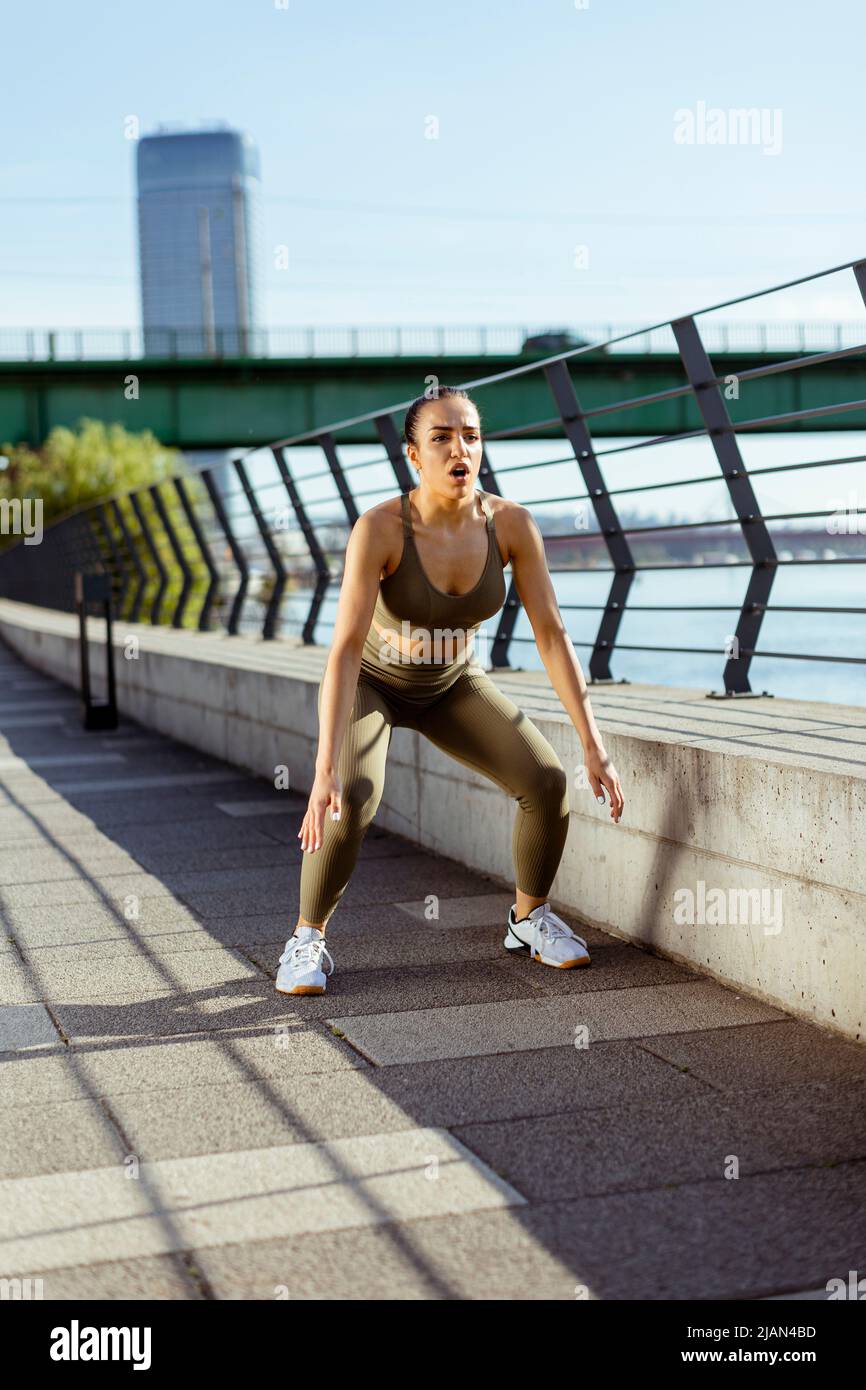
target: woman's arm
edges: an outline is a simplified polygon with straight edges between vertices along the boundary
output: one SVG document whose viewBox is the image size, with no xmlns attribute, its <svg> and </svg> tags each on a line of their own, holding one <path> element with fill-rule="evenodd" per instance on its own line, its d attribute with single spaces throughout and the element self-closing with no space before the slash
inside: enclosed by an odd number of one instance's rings
<svg viewBox="0 0 866 1390">
<path fill-rule="evenodd" d="M 547 565 L 543 539 L 530 513 L 524 508 L 515 504 L 509 511 L 510 558 L 515 585 L 532 627 L 538 650 L 552 685 L 577 730 L 583 749 L 588 778 L 597 799 L 604 801 L 602 786 L 609 792 L 612 820 L 619 822 L 624 802 L 618 775 L 604 748 L 602 737 L 596 725 L 584 676 L 573 646 L 562 620 Z"/>
<path fill-rule="evenodd" d="M 364 641 L 369 630 L 378 592 L 379 576 L 388 558 L 387 534 L 381 518 L 375 511 L 361 516 L 355 524 L 349 538 L 345 555 L 344 570 L 331 646 L 323 678 L 319 718 L 319 734 L 314 785 L 299 836 L 302 850 L 312 852 L 321 847 L 325 809 L 330 805 L 333 817 L 339 818 L 341 788 L 336 773 L 341 747 L 354 701 Z"/>
</svg>

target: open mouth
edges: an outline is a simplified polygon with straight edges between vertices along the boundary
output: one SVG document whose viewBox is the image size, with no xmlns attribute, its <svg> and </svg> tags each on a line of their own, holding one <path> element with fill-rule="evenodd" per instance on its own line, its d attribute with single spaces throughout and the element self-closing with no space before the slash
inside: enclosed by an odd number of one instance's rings
<svg viewBox="0 0 866 1390">
<path fill-rule="evenodd" d="M 468 468 L 462 465 L 457 465 L 450 470 L 450 476 L 460 479 L 468 477 Z"/>
</svg>

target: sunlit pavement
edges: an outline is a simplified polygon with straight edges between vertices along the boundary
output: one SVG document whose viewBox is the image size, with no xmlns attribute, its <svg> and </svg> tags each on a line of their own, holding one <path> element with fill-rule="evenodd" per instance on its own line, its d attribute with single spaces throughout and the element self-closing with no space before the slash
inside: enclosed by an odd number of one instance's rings
<svg viewBox="0 0 866 1390">
<path fill-rule="evenodd" d="M 77 696 L 0 648 L 0 914 L 2 918 L 0 1276 L 42 1278 L 44 1298 L 77 1299 L 628 1299 L 825 1297 L 826 1283 L 866 1264 L 866 1049 L 572 920 L 593 954 L 591 969 L 558 971 L 503 950 L 508 887 L 371 828 L 352 882 L 327 931 L 336 969 L 325 996 L 283 997 L 273 989 L 278 957 L 295 922 L 301 854 L 297 837 L 305 800 L 123 719 L 116 733 L 84 732 Z"/>
</svg>

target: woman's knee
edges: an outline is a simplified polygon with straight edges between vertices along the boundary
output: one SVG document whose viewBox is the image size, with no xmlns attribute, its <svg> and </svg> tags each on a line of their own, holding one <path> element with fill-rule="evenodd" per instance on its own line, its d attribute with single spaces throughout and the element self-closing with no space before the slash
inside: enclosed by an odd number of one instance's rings
<svg viewBox="0 0 866 1390">
<path fill-rule="evenodd" d="M 547 759 L 537 765 L 533 779 L 531 800 L 553 810 L 561 817 L 569 814 L 568 788 L 568 778 L 558 759 L 552 760 Z"/>
<path fill-rule="evenodd" d="M 360 774 L 346 779 L 342 789 L 340 822 L 347 827 L 359 825 L 365 827 L 373 820 L 381 800 L 382 788 L 374 778 L 366 774 Z"/>
</svg>

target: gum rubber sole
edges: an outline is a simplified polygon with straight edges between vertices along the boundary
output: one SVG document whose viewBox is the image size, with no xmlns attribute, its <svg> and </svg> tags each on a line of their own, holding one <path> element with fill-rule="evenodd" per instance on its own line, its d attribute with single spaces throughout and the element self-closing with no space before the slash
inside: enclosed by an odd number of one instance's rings
<svg viewBox="0 0 866 1390">
<path fill-rule="evenodd" d="M 504 947 L 512 954 L 522 950 L 529 955 L 531 961 L 537 961 L 542 964 L 555 968 L 563 969 L 587 967 L 591 965 L 591 957 L 564 962 L 546 961 L 540 955 L 532 956 L 528 943 L 521 942 L 517 945 Z"/>
<path fill-rule="evenodd" d="M 299 986 L 290 990 L 284 990 L 276 989 L 276 992 L 285 995 L 320 995 L 325 993 L 324 987 L 320 986 L 311 985 L 309 986 Z"/>
</svg>

